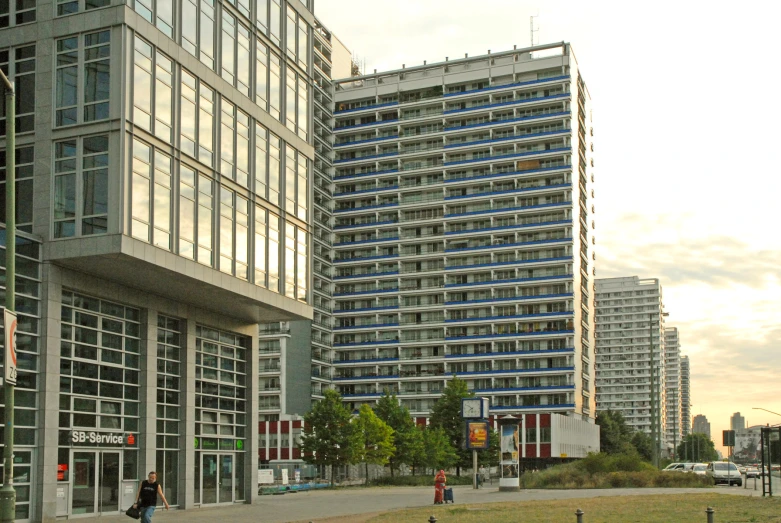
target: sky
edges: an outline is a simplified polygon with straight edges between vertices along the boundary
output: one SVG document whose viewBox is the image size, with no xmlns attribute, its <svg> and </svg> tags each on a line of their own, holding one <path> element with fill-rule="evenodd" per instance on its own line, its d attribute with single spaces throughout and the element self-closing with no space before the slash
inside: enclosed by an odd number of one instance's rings
<svg viewBox="0 0 781 523">
<path fill-rule="evenodd" d="M 668 326 L 679 327 L 683 354 L 689 355 L 692 369 L 692 415 L 704 414 L 711 423 L 712 440 L 721 449 L 721 431 L 729 428 L 729 417 L 739 410 L 750 425 L 781 422 L 781 416 L 753 409 L 757 407 L 781 413 L 781 237 L 777 215 L 781 193 L 781 169 L 774 159 L 779 147 L 781 106 L 777 101 L 779 61 L 775 57 L 777 22 L 781 17 L 781 1 L 725 3 L 688 0 L 647 2 L 486 0 L 315 0 L 315 14 L 353 53 L 367 73 L 442 61 L 468 53 L 472 56 L 530 45 L 530 16 L 534 17 L 534 44 L 570 41 L 591 95 L 594 121 L 597 277 L 636 276 L 661 279 Z"/>
</svg>

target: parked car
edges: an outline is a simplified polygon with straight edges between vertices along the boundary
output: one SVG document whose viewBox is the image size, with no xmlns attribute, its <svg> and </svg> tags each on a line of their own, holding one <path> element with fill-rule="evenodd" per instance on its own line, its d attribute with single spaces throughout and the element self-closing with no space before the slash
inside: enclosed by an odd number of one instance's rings
<svg viewBox="0 0 781 523">
<path fill-rule="evenodd" d="M 725 484 L 729 486 L 733 485 L 742 486 L 742 477 L 736 465 L 730 462 L 712 462 L 707 465 L 706 471 L 706 475 L 711 477 L 715 484 Z"/>
<path fill-rule="evenodd" d="M 760 473 L 758 468 L 756 467 L 750 466 L 745 468 L 745 472 L 746 478 L 756 478 L 760 476 Z"/>
<path fill-rule="evenodd" d="M 705 463 L 694 463 L 690 471 L 691 472 L 697 475 L 706 475 L 706 473 L 708 465 Z"/>
<path fill-rule="evenodd" d="M 672 463 L 663 469 L 662 471 L 683 471 L 685 467 L 687 464 L 686 463 L 682 463 L 676 462 L 677 463 Z"/>
</svg>

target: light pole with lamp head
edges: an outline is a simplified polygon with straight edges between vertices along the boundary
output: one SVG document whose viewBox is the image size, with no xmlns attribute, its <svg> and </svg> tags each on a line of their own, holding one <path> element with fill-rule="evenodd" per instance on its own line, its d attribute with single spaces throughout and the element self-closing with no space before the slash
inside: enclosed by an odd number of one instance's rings
<svg viewBox="0 0 781 523">
<path fill-rule="evenodd" d="M 649 342 L 650 364 L 650 382 L 651 404 L 651 420 L 652 454 L 652 459 L 654 467 L 659 468 L 659 439 L 658 434 L 660 429 L 656 406 L 656 392 L 654 376 L 654 361 L 653 338 L 653 321 L 654 313 L 649 313 Z M 661 329 L 661 322 L 663 317 L 669 316 L 669 313 L 659 311 L 659 324 Z M 660 350 L 660 361 L 663 357 Z M 660 335 L 660 348 L 661 346 L 661 333 Z"/>
</svg>

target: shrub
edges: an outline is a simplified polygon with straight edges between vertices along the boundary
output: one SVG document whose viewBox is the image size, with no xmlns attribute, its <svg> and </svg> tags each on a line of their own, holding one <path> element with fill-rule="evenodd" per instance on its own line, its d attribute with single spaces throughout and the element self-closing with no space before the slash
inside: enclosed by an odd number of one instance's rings
<svg viewBox="0 0 781 523">
<path fill-rule="evenodd" d="M 434 477 L 427 475 L 410 475 L 408 476 L 394 476 L 396 477 L 385 476 L 369 481 L 369 486 L 409 486 L 434 487 Z M 472 475 L 467 475 L 461 476 L 447 475 L 447 486 L 458 485 L 472 485 Z"/>
</svg>

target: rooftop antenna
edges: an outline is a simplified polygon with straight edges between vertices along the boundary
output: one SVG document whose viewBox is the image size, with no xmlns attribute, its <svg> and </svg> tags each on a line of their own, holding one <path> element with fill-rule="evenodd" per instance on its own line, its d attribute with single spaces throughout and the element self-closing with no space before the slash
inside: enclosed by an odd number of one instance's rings
<svg viewBox="0 0 781 523">
<path fill-rule="evenodd" d="M 531 15 L 530 18 L 530 45 L 532 48 L 535 44 L 534 42 L 535 38 L 535 34 L 539 31 L 539 25 L 537 29 L 534 28 L 534 19 L 539 17 L 539 14 L 536 15 Z M 539 36 L 538 38 L 538 43 L 539 41 Z"/>
</svg>

